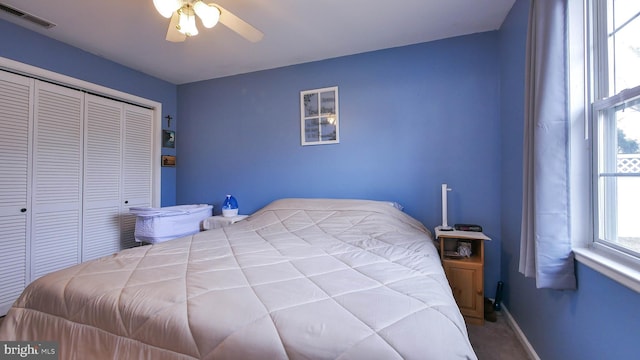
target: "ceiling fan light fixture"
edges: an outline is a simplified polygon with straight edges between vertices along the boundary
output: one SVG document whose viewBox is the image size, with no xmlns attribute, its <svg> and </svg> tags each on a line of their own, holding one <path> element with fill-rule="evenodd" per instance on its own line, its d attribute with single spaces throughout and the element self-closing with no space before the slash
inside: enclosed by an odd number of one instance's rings
<svg viewBox="0 0 640 360">
<path fill-rule="evenodd" d="M 187 37 L 198 35 L 199 31 L 196 25 L 196 17 L 200 18 L 200 22 L 207 28 L 214 27 L 218 22 L 233 31 L 247 40 L 255 43 L 261 40 L 264 34 L 253 26 L 221 6 L 213 3 L 208 4 L 203 0 L 153 0 L 154 4 L 159 12 L 164 16 L 172 9 L 176 9 L 169 13 L 170 20 L 165 39 L 171 42 L 181 42 L 185 41 Z"/>
<path fill-rule="evenodd" d="M 156 9 L 162 16 L 166 18 L 170 18 L 173 12 L 181 8 L 182 6 L 182 0 L 153 0 L 153 3 Z"/>
<path fill-rule="evenodd" d="M 180 32 L 188 36 L 193 36 L 198 35 L 198 30 L 196 26 L 195 15 L 191 7 L 187 5 L 178 10 L 179 16 L 179 22 L 177 28 Z"/>
<path fill-rule="evenodd" d="M 195 12 L 201 20 L 203 25 L 207 28 L 211 28 L 215 26 L 218 22 L 220 17 L 220 11 L 217 7 L 212 4 L 207 5 L 202 1 L 198 0 L 193 6 Z"/>
</svg>

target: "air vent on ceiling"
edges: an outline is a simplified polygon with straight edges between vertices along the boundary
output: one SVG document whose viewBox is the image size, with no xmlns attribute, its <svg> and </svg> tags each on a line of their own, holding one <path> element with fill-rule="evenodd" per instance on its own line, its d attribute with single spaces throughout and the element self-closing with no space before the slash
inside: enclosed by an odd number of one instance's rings
<svg viewBox="0 0 640 360">
<path fill-rule="evenodd" d="M 22 19 L 48 29 L 55 27 L 56 25 L 48 21 L 18 9 L 12 7 L 5 4 L 0 3 L 0 11 Z"/>
</svg>

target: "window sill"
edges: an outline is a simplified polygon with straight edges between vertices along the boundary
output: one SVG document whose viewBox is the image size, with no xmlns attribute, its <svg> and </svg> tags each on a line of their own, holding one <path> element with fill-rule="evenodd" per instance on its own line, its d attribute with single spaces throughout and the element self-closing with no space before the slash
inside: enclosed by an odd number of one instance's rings
<svg viewBox="0 0 640 360">
<path fill-rule="evenodd" d="M 636 265 L 625 261 L 620 257 L 605 250 L 590 248 L 573 248 L 576 260 L 589 267 L 633 290 L 640 293 L 640 268 Z"/>
</svg>

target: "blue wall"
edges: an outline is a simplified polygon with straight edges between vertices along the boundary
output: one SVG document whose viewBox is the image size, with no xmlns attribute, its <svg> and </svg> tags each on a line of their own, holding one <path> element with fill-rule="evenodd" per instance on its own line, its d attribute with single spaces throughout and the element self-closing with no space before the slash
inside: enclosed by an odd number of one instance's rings
<svg viewBox="0 0 640 360">
<path fill-rule="evenodd" d="M 6 21 L 0 19 L 0 56 L 37 67 L 135 95 L 162 103 L 164 116 L 171 114 L 175 119 L 177 110 L 177 89 L 176 85 L 155 78 L 54 40 Z M 163 206 L 175 204 L 175 191 L 176 179 L 175 168 L 162 168 L 162 185 L 161 194 Z M 175 153 L 174 149 L 163 149 L 163 153 L 170 154 Z M 172 120 L 172 129 L 175 129 L 175 122 Z M 166 129 L 166 119 L 163 123 Z"/>
<path fill-rule="evenodd" d="M 225 194 L 233 194 L 238 200 L 241 213 L 251 213 L 279 197 L 301 197 L 361 198 L 396 201 L 405 206 L 405 211 L 431 228 L 441 223 L 441 183 L 448 183 L 453 190 L 450 194 L 449 223 L 462 222 L 482 224 L 493 241 L 487 246 L 486 288 L 493 291 L 499 276 L 500 252 L 499 226 L 500 170 L 498 33 L 491 32 L 456 38 L 182 85 L 178 86 L 178 104 L 180 123 L 177 135 L 179 146 L 177 203 L 213 203 L 217 213 Z M 300 146 L 300 91 L 329 86 L 339 86 L 340 143 L 332 145 Z"/>
<path fill-rule="evenodd" d="M 522 141 L 523 135 L 525 47 L 529 5 L 529 0 L 517 0 L 500 31 L 501 87 L 501 131 L 502 197 L 501 201 L 502 277 L 506 284 L 504 302 L 540 357 L 545 360 L 562 359 L 625 359 L 638 358 L 638 342 L 640 331 L 640 295 L 581 264 L 576 265 L 578 284 L 578 291 L 537 290 L 533 279 L 526 279 L 518 271 L 521 208 L 522 202 Z"/>
<path fill-rule="evenodd" d="M 494 240 L 487 244 L 486 291 L 492 297 L 497 279 L 505 280 L 504 302 L 542 359 L 623 359 L 637 357 L 636 344 L 640 328 L 640 295 L 577 263 L 578 291 L 537 290 L 534 282 L 518 273 L 522 180 L 522 150 L 525 43 L 529 0 L 517 0 L 500 32 L 491 32 L 184 85 L 178 87 L 0 20 L 0 56 L 164 103 L 163 114 L 181 119 L 177 133 L 178 168 L 162 168 L 162 204 L 207 202 L 217 204 L 217 212 L 226 192 L 237 196 L 242 212 L 250 213 L 279 197 L 350 197 L 393 200 L 405 205 L 407 212 L 431 228 L 440 223 L 440 183 L 451 184 L 449 222 L 478 222 Z M 299 91 L 336 85 L 340 88 L 341 144 L 300 147 Z"/>
</svg>

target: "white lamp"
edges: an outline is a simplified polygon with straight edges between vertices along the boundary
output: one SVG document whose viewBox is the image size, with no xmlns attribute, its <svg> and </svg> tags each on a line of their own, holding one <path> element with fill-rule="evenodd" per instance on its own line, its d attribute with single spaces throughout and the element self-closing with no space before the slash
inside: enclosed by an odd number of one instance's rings
<svg viewBox="0 0 640 360">
<path fill-rule="evenodd" d="M 185 6 L 178 11 L 180 18 L 178 27 L 178 31 L 188 36 L 194 36 L 198 34 L 198 30 L 196 26 L 195 15 L 192 8 L 188 6 Z"/>
<path fill-rule="evenodd" d="M 441 185 L 442 191 L 442 225 L 440 226 L 440 230 L 447 231 L 453 230 L 453 228 L 447 224 L 447 192 L 452 190 L 450 187 L 449 189 L 447 184 L 443 184 Z"/>
<path fill-rule="evenodd" d="M 205 4 L 203 1 L 197 1 L 193 6 L 195 13 L 199 16 L 201 20 L 203 25 L 207 28 L 211 28 L 216 25 L 219 20 L 220 16 L 220 11 L 217 7 L 210 5 Z"/>
<path fill-rule="evenodd" d="M 153 3 L 156 9 L 163 17 L 168 18 L 172 17 L 172 13 L 182 7 L 182 0 L 153 0 Z"/>
</svg>

